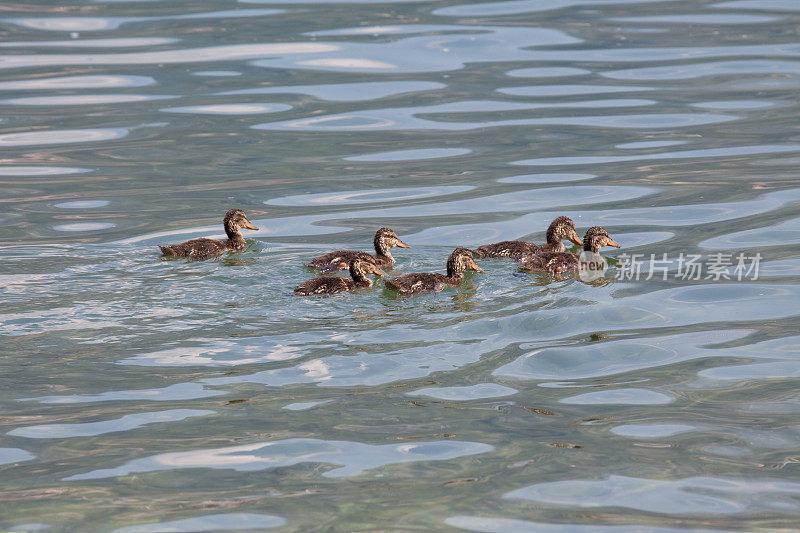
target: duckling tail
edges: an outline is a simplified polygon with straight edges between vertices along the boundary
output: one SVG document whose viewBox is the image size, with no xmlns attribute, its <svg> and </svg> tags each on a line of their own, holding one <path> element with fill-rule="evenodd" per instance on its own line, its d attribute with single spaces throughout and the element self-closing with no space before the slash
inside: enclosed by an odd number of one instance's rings
<svg viewBox="0 0 800 533">
<path fill-rule="evenodd" d="M 174 255 L 174 253 L 171 248 L 172 247 L 166 246 L 160 246 L 161 245 L 158 246 L 161 251 L 163 255 Z"/>
</svg>

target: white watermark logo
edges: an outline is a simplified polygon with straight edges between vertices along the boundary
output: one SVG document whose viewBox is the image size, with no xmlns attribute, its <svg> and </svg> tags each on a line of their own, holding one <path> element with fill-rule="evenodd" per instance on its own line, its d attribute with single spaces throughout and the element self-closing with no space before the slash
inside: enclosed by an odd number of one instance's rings
<svg viewBox="0 0 800 533">
<path fill-rule="evenodd" d="M 605 258 L 598 253 L 584 250 L 579 255 L 579 264 L 578 275 L 581 280 L 585 282 L 590 282 L 603 278 L 607 269 L 607 264 Z"/>
</svg>

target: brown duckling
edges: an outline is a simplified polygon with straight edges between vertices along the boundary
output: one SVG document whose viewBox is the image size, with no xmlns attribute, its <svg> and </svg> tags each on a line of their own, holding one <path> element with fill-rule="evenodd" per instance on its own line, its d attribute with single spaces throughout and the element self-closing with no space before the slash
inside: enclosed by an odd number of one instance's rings
<svg viewBox="0 0 800 533">
<path fill-rule="evenodd" d="M 351 264 L 353 260 L 358 259 L 365 261 L 371 261 L 380 268 L 390 268 L 394 265 L 395 261 L 389 250 L 393 247 L 410 248 L 410 246 L 401 241 L 393 230 L 386 228 L 381 228 L 375 234 L 374 241 L 375 257 L 369 254 L 361 251 L 339 250 L 327 253 L 323 255 L 316 257 L 304 266 L 325 271 L 335 269 L 339 264 L 344 263 L 346 268 Z"/>
<path fill-rule="evenodd" d="M 566 252 L 539 252 L 522 259 L 522 269 L 542 271 L 548 271 L 554 273 L 560 273 L 564 271 L 579 269 L 580 265 L 580 255 Z M 600 248 L 604 246 L 620 247 L 620 245 L 610 237 L 605 229 L 596 226 L 588 229 L 583 240 L 583 246 L 584 252 L 590 252 L 597 254 Z"/>
<path fill-rule="evenodd" d="M 455 249 L 448 258 L 447 265 L 447 275 L 436 273 L 411 273 L 388 280 L 384 280 L 385 285 L 389 288 L 404 294 L 416 294 L 433 290 L 441 290 L 449 285 L 454 286 L 458 285 L 464 278 L 463 271 L 468 269 L 474 271 L 483 272 L 483 270 L 475 264 L 472 250 L 460 247 Z"/>
<path fill-rule="evenodd" d="M 180 257 L 205 258 L 218 255 L 226 251 L 238 251 L 244 249 L 246 245 L 245 240 L 241 234 L 240 228 L 255 230 L 259 229 L 251 224 L 243 211 L 238 209 L 231 209 L 224 216 L 223 223 L 228 239 L 224 240 L 205 238 L 192 239 L 183 243 L 159 247 L 163 254 Z"/>
<path fill-rule="evenodd" d="M 574 222 L 566 216 L 559 216 L 552 221 L 546 233 L 546 244 L 539 246 L 533 243 L 524 241 L 504 241 L 478 247 L 475 251 L 481 258 L 492 257 L 508 257 L 518 260 L 539 252 L 564 252 L 565 248 L 561 239 L 568 239 L 578 245 L 582 243 L 576 232 Z"/>
<path fill-rule="evenodd" d="M 357 259 L 350 263 L 349 270 L 352 279 L 342 277 L 328 276 L 311 279 L 301 284 L 294 289 L 294 295 L 305 296 L 313 294 L 331 294 L 344 291 L 351 291 L 360 288 L 366 288 L 372 286 L 373 283 L 371 279 L 367 278 L 367 274 L 374 274 L 379 276 L 383 276 L 383 271 L 371 262 Z M 340 265 L 340 269 L 345 267 Z"/>
</svg>

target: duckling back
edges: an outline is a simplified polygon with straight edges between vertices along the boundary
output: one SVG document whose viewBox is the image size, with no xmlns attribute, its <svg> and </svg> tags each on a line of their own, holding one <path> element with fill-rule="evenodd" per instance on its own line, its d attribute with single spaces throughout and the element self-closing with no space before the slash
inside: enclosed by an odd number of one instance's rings
<svg viewBox="0 0 800 533">
<path fill-rule="evenodd" d="M 301 284 L 294 289 L 294 294 L 300 296 L 307 296 L 313 294 L 332 294 L 345 291 L 353 290 L 356 284 L 350 279 L 342 277 L 326 276 L 311 279 Z"/>
<path fill-rule="evenodd" d="M 170 255 L 178 257 L 187 257 L 200 258 L 209 257 L 223 253 L 227 248 L 224 242 L 218 240 L 207 238 L 191 239 L 183 243 L 166 246 L 158 246 L 164 255 Z"/>
<path fill-rule="evenodd" d="M 436 290 L 440 290 L 450 284 L 450 280 L 447 276 L 437 273 L 411 273 L 405 275 L 386 280 L 384 280 L 385 285 L 390 288 L 404 294 L 414 294 Z"/>
<path fill-rule="evenodd" d="M 494 257 L 507 257 L 516 259 L 536 253 L 540 248 L 536 244 L 524 241 L 503 241 L 497 243 L 480 246 L 474 250 L 481 258 Z"/>
</svg>

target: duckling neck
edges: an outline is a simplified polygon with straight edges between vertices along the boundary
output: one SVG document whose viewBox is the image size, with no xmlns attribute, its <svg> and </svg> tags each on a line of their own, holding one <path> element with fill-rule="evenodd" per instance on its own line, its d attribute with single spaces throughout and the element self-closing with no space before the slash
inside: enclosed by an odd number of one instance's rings
<svg viewBox="0 0 800 533">
<path fill-rule="evenodd" d="M 454 265 L 452 261 L 448 261 L 447 268 L 447 273 L 446 277 L 453 281 L 458 283 L 463 279 L 464 275 L 461 270 L 456 268 L 455 263 Z"/>
<path fill-rule="evenodd" d="M 585 239 L 583 250 L 587 252 L 597 253 L 599 252 L 599 248 L 596 244 L 594 240 L 595 239 Z"/>
<path fill-rule="evenodd" d="M 386 245 L 386 243 L 381 240 L 376 240 L 374 243 L 374 247 L 376 252 L 376 256 L 385 258 L 394 264 L 394 260 L 392 254 L 391 256 L 390 247 Z"/>
<path fill-rule="evenodd" d="M 459 271 L 458 272 L 448 273 L 447 277 L 450 283 L 454 285 L 458 285 L 464 279 L 464 275 L 463 272 Z"/>
<path fill-rule="evenodd" d="M 355 273 L 351 272 L 351 276 L 356 286 L 361 287 L 371 287 L 373 283 L 372 280 L 367 277 L 361 273 Z"/>
<path fill-rule="evenodd" d="M 356 269 L 351 263 L 350 272 L 351 277 L 356 284 L 360 286 L 370 287 L 372 284 L 372 280 L 367 277 L 365 273 L 360 270 Z"/>
<path fill-rule="evenodd" d="M 225 230 L 228 237 L 226 244 L 229 249 L 236 249 L 236 250 L 244 248 L 246 244 L 245 240 L 241 234 L 240 229 L 236 226 L 230 226 L 226 225 Z"/>
<path fill-rule="evenodd" d="M 546 241 L 548 244 L 555 245 L 561 244 L 561 240 L 556 234 L 556 228 L 550 225 L 546 233 Z"/>
</svg>

